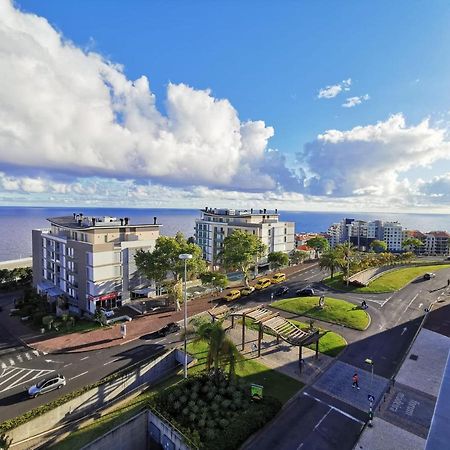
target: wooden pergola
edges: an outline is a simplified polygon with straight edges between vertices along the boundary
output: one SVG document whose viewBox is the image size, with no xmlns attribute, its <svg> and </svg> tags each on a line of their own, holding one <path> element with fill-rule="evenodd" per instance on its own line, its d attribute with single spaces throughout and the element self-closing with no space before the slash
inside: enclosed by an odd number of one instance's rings
<svg viewBox="0 0 450 450">
<path fill-rule="evenodd" d="M 318 358 L 318 348 L 320 336 L 319 331 L 314 329 L 307 331 L 302 330 L 291 322 L 283 317 L 277 312 L 270 310 L 263 306 L 259 306 L 238 310 L 232 310 L 224 305 L 208 311 L 211 316 L 213 321 L 220 320 L 231 317 L 231 328 L 234 328 L 235 317 L 242 317 L 242 340 L 241 345 L 243 351 L 245 342 L 246 318 L 252 319 L 255 323 L 259 325 L 258 334 L 258 358 L 261 354 L 261 344 L 264 334 L 264 327 L 276 335 L 278 344 L 280 339 L 294 346 L 298 346 L 299 350 L 299 368 L 301 373 L 302 367 L 302 347 L 315 343 L 315 357 Z"/>
</svg>

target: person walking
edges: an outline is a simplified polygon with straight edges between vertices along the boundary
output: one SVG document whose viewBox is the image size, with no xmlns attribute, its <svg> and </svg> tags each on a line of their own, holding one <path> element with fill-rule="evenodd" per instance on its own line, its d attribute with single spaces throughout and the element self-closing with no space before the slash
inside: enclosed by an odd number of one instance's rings
<svg viewBox="0 0 450 450">
<path fill-rule="evenodd" d="M 359 378 L 357 373 L 355 372 L 352 378 L 353 382 L 352 387 L 355 388 L 355 387 L 359 390 L 360 388 L 358 382 L 359 382 Z"/>
</svg>

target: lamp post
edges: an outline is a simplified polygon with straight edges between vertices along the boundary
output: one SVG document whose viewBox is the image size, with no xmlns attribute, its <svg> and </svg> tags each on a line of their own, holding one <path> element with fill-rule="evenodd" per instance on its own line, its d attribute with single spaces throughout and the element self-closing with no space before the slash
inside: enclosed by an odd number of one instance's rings
<svg viewBox="0 0 450 450">
<path fill-rule="evenodd" d="M 193 259 L 191 254 L 180 254 L 179 257 L 180 260 L 184 260 L 184 301 L 183 299 L 184 307 L 184 378 L 187 379 L 187 316 L 187 284 L 186 286 L 187 278 L 187 260 Z"/>
<path fill-rule="evenodd" d="M 375 398 L 373 394 L 372 393 L 373 377 L 374 373 L 374 363 L 372 359 L 370 358 L 365 358 L 365 363 L 370 365 L 371 367 L 371 377 L 370 390 L 370 394 L 368 394 L 369 406 L 368 418 L 369 418 L 368 422 L 368 426 L 371 427 L 373 426 L 372 422 L 373 418 L 373 412 L 372 408 Z"/>
</svg>

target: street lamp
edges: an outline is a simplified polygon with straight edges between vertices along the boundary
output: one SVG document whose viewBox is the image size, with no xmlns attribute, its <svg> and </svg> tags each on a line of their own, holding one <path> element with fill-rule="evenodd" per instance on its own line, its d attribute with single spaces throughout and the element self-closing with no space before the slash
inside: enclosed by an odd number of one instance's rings
<svg viewBox="0 0 450 450">
<path fill-rule="evenodd" d="M 191 254 L 180 254 L 179 257 L 180 260 L 184 260 L 184 378 L 187 379 L 187 316 L 187 284 L 186 286 L 187 278 L 187 260 L 193 259 Z"/>
</svg>

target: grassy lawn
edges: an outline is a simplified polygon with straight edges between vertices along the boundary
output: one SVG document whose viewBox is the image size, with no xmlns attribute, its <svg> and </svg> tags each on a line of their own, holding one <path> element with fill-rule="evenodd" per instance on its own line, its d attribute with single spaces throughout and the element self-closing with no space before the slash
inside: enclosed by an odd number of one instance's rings
<svg viewBox="0 0 450 450">
<path fill-rule="evenodd" d="M 366 287 L 347 287 L 345 283 L 342 279 L 342 275 L 336 275 L 332 281 L 330 278 L 325 279 L 323 283 L 332 288 L 359 293 L 383 293 L 396 291 L 402 288 L 417 278 L 422 276 L 427 272 L 435 272 L 439 270 L 449 268 L 450 264 L 440 264 L 438 265 L 433 265 L 402 268 L 385 274 L 376 279 Z"/>
<path fill-rule="evenodd" d="M 293 298 L 276 301 L 271 304 L 272 307 L 285 311 L 321 320 L 326 322 L 335 323 L 351 328 L 359 330 L 363 330 L 369 325 L 369 315 L 363 310 L 349 302 L 329 297 L 325 297 L 325 305 L 323 309 L 318 308 L 319 297 L 300 297 L 298 298 Z"/>
<path fill-rule="evenodd" d="M 183 379 L 181 372 L 171 377 L 140 395 L 119 408 L 99 418 L 95 419 L 94 423 L 72 432 L 66 439 L 48 448 L 56 450 L 77 450 L 117 426 L 131 418 L 146 406 L 146 401 L 160 391 L 174 385 Z M 263 385 L 265 394 L 276 397 L 284 403 L 304 386 L 303 384 L 292 378 L 271 369 L 255 361 L 242 358 L 241 363 L 237 365 L 236 370 L 237 375 L 249 383 L 255 383 Z M 207 343 L 203 342 L 192 342 L 188 344 L 188 352 L 198 359 L 198 363 L 189 369 L 189 374 L 192 375 L 200 372 L 206 368 Z"/>
<path fill-rule="evenodd" d="M 319 328 L 319 330 L 322 336 L 319 341 L 319 352 L 329 356 L 334 357 L 338 355 L 346 346 L 347 342 L 344 337 L 339 334 L 325 329 Z M 288 320 L 302 329 L 305 330 L 309 329 L 309 324 L 295 320 Z M 259 325 L 250 320 L 251 319 L 246 319 L 246 326 L 257 331 L 259 329 Z M 315 351 L 315 344 L 312 344 L 307 347 Z M 274 334 L 267 331 L 265 332 L 269 334 Z M 242 323 L 241 319 L 238 323 Z"/>
</svg>

